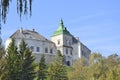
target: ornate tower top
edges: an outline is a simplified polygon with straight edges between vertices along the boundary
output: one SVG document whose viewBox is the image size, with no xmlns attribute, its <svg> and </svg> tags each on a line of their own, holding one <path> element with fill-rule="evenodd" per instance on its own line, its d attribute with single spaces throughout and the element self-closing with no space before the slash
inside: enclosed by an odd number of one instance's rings
<svg viewBox="0 0 120 80">
<path fill-rule="evenodd" d="M 64 28 L 63 20 L 61 18 L 60 23 L 58 29 L 54 32 L 52 36 L 56 36 L 62 34 L 64 34 L 71 35 L 67 29 L 66 28 L 65 26 Z"/>
<path fill-rule="evenodd" d="M 59 26 L 57 30 L 58 31 L 66 29 L 65 28 L 63 22 L 63 20 L 61 18 Z"/>
</svg>

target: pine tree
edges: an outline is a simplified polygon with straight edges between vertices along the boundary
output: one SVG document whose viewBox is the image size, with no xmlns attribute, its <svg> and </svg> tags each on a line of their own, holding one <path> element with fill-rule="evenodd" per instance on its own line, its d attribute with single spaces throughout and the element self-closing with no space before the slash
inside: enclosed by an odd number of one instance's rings
<svg viewBox="0 0 120 80">
<path fill-rule="evenodd" d="M 22 40 L 20 46 L 19 45 L 19 50 L 21 65 L 21 71 L 20 80 L 32 80 L 36 77 L 36 73 L 34 69 L 35 69 L 36 65 L 34 65 L 35 58 L 32 54 L 32 50 L 31 52 L 28 46 L 27 48 L 27 45 L 24 40 Z"/>
<path fill-rule="evenodd" d="M 19 80 L 19 77 L 18 77 L 20 69 L 18 68 L 19 66 L 19 62 L 18 55 L 19 55 L 17 51 L 17 47 L 15 45 L 15 41 L 13 38 L 12 41 L 8 47 L 6 57 L 5 56 L 6 62 L 6 69 L 7 69 L 4 73 L 4 77 L 1 79 L 8 80 Z"/>
<path fill-rule="evenodd" d="M 45 80 L 46 79 L 47 71 L 47 65 L 45 63 L 45 58 L 44 54 L 42 54 L 39 64 L 38 77 L 38 79 L 36 80 Z"/>
<path fill-rule="evenodd" d="M 26 43 L 22 40 L 20 45 L 18 49 L 16 45 L 15 47 L 15 40 L 13 39 L 11 43 L 9 45 L 7 51 L 6 58 L 5 56 L 6 61 L 6 65 L 7 69 L 4 74 L 4 78 L 3 76 L 2 80 L 33 80 L 36 74 L 34 70 L 36 66 L 33 64 L 35 59 L 33 55 L 32 54 L 32 53 L 29 48 L 28 48 Z"/>
<path fill-rule="evenodd" d="M 49 66 L 48 71 L 48 76 L 47 80 L 67 80 L 67 74 L 66 67 L 64 65 L 63 61 L 63 57 L 60 52 L 59 50 L 56 58 L 54 62 Z"/>
<path fill-rule="evenodd" d="M 4 49 L 2 45 L 2 40 L 0 40 L 0 80 L 1 80 L 2 77 L 4 72 L 5 72 L 6 69 L 5 64 L 6 66 L 6 62 L 5 59 L 6 61 L 5 57 L 5 53 Z"/>
</svg>

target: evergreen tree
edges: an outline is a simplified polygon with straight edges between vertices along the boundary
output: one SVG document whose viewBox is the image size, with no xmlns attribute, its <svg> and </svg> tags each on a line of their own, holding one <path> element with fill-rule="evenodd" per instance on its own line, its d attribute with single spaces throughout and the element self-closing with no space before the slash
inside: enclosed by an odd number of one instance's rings
<svg viewBox="0 0 120 80">
<path fill-rule="evenodd" d="M 36 80 L 45 80 L 46 79 L 47 71 L 47 67 L 45 63 L 45 58 L 44 54 L 42 54 L 39 64 L 38 77 L 38 79 Z"/>
<path fill-rule="evenodd" d="M 17 51 L 17 47 L 15 45 L 15 41 L 13 38 L 12 41 L 9 45 L 7 49 L 7 53 L 5 58 L 6 60 L 6 69 L 7 69 L 4 73 L 4 77 L 3 75 L 2 80 L 4 79 L 5 80 L 19 80 L 19 76 L 18 78 L 20 69 L 18 69 L 19 65 L 19 61 L 18 56 L 19 55 Z"/>
<path fill-rule="evenodd" d="M 67 73 L 66 68 L 63 62 L 63 57 L 60 52 L 59 50 L 56 58 L 54 62 L 49 66 L 48 71 L 48 76 L 47 80 L 67 80 Z"/>
<path fill-rule="evenodd" d="M 13 39 L 11 43 L 9 45 L 7 51 L 6 58 L 5 56 L 6 61 L 6 65 L 7 69 L 4 74 L 4 77 L 2 77 L 2 80 L 33 80 L 35 76 L 36 72 L 35 74 L 34 68 L 35 70 L 35 65 L 33 64 L 35 59 L 33 55 L 32 54 L 32 53 L 29 48 L 28 48 L 26 43 L 22 40 L 20 45 L 19 48 L 19 50 L 15 45 L 15 40 Z"/>
<path fill-rule="evenodd" d="M 31 52 L 30 50 L 27 46 L 27 45 L 24 40 L 22 40 L 20 45 L 19 48 L 20 60 L 21 64 L 20 62 L 21 67 L 21 71 L 20 80 L 32 80 L 36 77 L 36 73 L 34 69 L 35 69 L 36 65 L 34 65 L 35 58 L 32 54 L 32 50 Z"/>
<path fill-rule="evenodd" d="M 0 80 L 1 80 L 2 77 L 4 72 L 5 72 L 6 69 L 5 64 L 6 66 L 6 62 L 5 59 L 6 61 L 5 57 L 5 53 L 4 49 L 2 45 L 2 40 L 0 40 Z"/>
</svg>

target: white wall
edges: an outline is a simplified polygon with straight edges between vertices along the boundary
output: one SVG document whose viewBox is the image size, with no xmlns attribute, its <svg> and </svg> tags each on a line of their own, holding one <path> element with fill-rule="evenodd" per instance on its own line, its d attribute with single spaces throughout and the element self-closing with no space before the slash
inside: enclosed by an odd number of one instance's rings
<svg viewBox="0 0 120 80">
<path fill-rule="evenodd" d="M 37 61 L 39 61 L 39 60 L 41 56 L 41 54 L 45 54 L 46 59 L 46 63 L 47 63 L 51 62 L 54 58 L 57 52 L 57 49 L 54 43 L 46 41 L 37 40 L 33 39 L 24 39 L 24 40 L 28 46 L 29 47 L 33 46 L 34 48 L 33 52 L 35 56 Z M 15 39 L 15 42 L 16 46 L 20 47 L 19 46 L 19 45 L 22 39 Z M 7 48 L 11 41 L 11 39 L 7 39 L 6 42 L 5 47 L 7 50 Z M 40 50 L 38 53 L 36 50 L 37 47 L 41 48 L 40 49 Z M 45 48 L 48 48 L 48 53 L 45 53 Z M 54 50 L 52 52 L 54 53 L 50 53 L 50 49 Z"/>
</svg>

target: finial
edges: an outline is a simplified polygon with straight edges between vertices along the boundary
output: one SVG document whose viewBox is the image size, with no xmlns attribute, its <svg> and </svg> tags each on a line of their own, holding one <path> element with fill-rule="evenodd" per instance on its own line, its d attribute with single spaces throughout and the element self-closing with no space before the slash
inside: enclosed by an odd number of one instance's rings
<svg viewBox="0 0 120 80">
<path fill-rule="evenodd" d="M 63 24 L 63 21 L 61 17 L 60 24 Z"/>
</svg>

